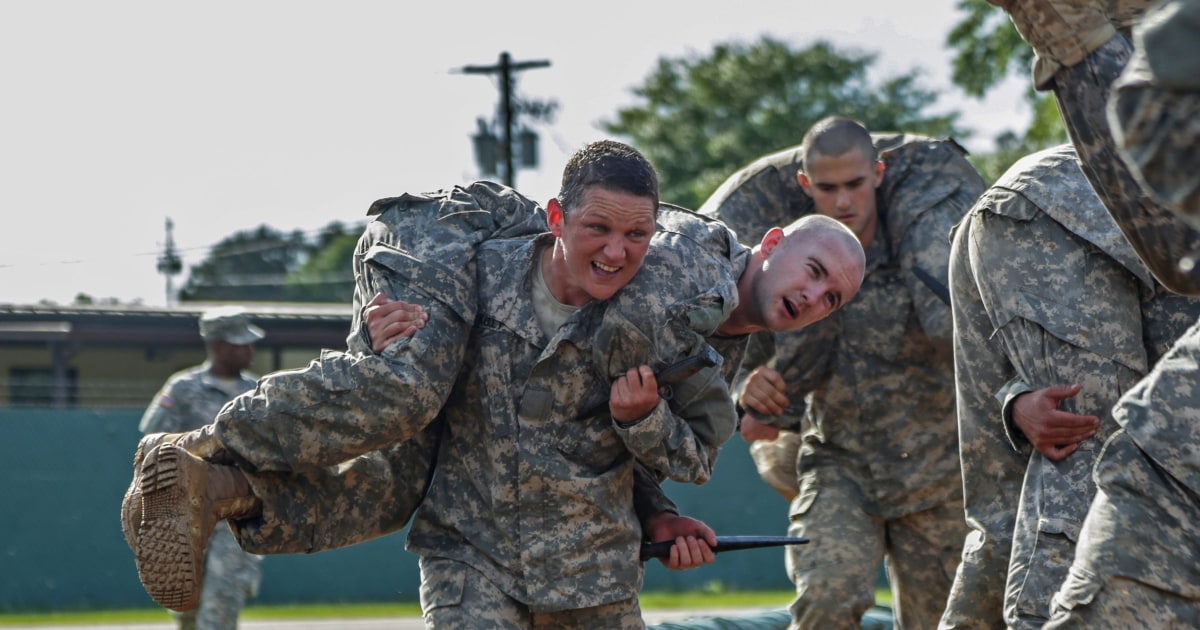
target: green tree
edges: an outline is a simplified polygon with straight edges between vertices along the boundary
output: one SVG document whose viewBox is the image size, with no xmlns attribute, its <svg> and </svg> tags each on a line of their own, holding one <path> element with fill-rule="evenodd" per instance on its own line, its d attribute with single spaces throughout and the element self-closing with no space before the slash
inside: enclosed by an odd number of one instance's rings
<svg viewBox="0 0 1200 630">
<path fill-rule="evenodd" d="M 215 245 L 208 257 L 200 263 L 191 267 L 188 278 L 180 293 L 180 301 L 281 301 L 286 299 L 284 281 L 290 271 L 296 268 L 309 255 L 309 247 L 302 233 L 298 231 L 287 234 L 262 224 L 257 229 L 238 232 Z"/>
<path fill-rule="evenodd" d="M 284 233 L 264 225 L 252 230 L 239 232 L 219 242 L 206 259 L 191 268 L 187 281 L 180 292 L 180 301 L 333 302 L 347 303 L 352 299 L 353 277 L 350 260 L 363 226 L 347 226 L 339 222 L 331 222 L 310 239 L 299 231 Z"/>
<path fill-rule="evenodd" d="M 926 115 L 925 110 L 938 98 L 935 92 L 917 86 L 917 70 L 872 84 L 866 75 L 877 54 L 841 51 L 823 40 L 799 51 L 769 36 L 752 43 L 718 43 L 709 55 L 661 59 L 643 83 L 632 90 L 640 103 L 617 111 L 616 119 L 601 123 L 606 131 L 629 138 L 659 169 L 662 199 L 688 207 L 697 207 L 733 172 L 762 155 L 797 144 L 806 129 L 821 118 L 836 113 L 862 120 L 876 131 L 897 130 L 963 137 L 963 132 L 955 126 L 959 114 Z"/>
<path fill-rule="evenodd" d="M 312 254 L 296 269 L 289 274 L 285 281 L 285 293 L 289 301 L 306 302 L 350 302 L 353 297 L 354 284 L 352 258 L 361 230 L 361 225 L 358 229 L 348 228 L 339 222 L 334 222 L 322 229 L 313 248 Z"/>
<path fill-rule="evenodd" d="M 1052 94 L 1035 91 L 1029 78 L 1033 59 L 1032 49 L 1023 41 L 1003 11 L 983 0 L 959 0 L 958 7 L 963 16 L 947 36 L 946 44 L 956 51 L 952 64 L 952 81 L 969 95 L 981 98 L 1012 74 L 1027 81 L 1026 99 L 1030 104 L 1033 114 L 1030 126 L 1021 136 L 1009 131 L 995 139 L 997 148 L 993 154 L 972 157 L 972 161 L 987 181 L 993 181 L 1020 157 L 1046 147 L 1066 142 L 1068 138 Z"/>
</svg>

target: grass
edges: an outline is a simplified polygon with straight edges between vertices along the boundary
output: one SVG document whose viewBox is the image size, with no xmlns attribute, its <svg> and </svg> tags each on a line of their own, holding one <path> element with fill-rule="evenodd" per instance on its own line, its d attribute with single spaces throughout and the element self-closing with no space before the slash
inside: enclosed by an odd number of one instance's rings
<svg viewBox="0 0 1200 630">
<path fill-rule="evenodd" d="M 719 589 L 706 589 L 701 591 L 681 592 L 645 592 L 639 597 L 643 609 L 706 609 L 732 607 L 785 607 L 795 594 L 791 591 L 727 591 Z M 420 615 L 420 606 L 415 602 L 397 603 L 322 604 L 302 605 L 250 605 L 243 612 L 242 619 L 270 619 L 274 620 L 299 619 L 386 617 L 411 617 Z M 0 627 L 15 625 L 80 625 L 158 622 L 171 619 L 166 611 L 156 608 L 137 609 L 20 613 L 0 613 Z M 884 589 L 877 591 L 876 602 L 890 605 L 890 592 Z"/>
</svg>

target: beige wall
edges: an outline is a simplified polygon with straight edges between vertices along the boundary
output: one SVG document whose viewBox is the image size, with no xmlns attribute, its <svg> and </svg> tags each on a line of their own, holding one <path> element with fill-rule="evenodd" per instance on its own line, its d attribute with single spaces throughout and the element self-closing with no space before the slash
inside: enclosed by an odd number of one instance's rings
<svg viewBox="0 0 1200 630">
<path fill-rule="evenodd" d="M 202 363 L 206 356 L 203 345 L 192 348 L 119 348 L 93 347 L 81 349 L 68 361 L 68 367 L 75 371 L 77 381 L 76 404 L 77 408 L 144 408 L 168 377 L 175 372 Z M 34 347 L 0 347 L 0 407 L 9 406 L 12 368 L 51 370 L 53 366 L 52 353 L 46 346 Z M 281 349 L 277 354 L 272 348 L 259 348 L 252 371 L 260 376 L 275 370 L 302 367 L 318 356 L 320 349 L 294 348 Z"/>
</svg>

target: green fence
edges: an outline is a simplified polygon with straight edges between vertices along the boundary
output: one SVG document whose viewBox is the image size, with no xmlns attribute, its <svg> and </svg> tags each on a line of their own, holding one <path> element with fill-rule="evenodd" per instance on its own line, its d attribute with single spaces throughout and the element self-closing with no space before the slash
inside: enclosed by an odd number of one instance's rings
<svg viewBox="0 0 1200 630">
<path fill-rule="evenodd" d="M 154 607 L 137 579 L 133 558 L 120 530 L 119 505 L 131 475 L 131 461 L 139 435 L 136 428 L 142 410 L 69 411 L 0 409 L 0 470 L 4 516 L 0 518 L 0 612 Z M 349 548 L 308 555 L 270 556 L 263 561 L 263 582 L 256 604 L 417 601 L 419 579 L 416 556 L 404 550 L 405 531 Z M 742 438 L 735 436 L 722 452 L 713 480 L 701 487 L 667 483 L 667 492 L 679 505 L 683 513 L 705 520 L 720 534 L 785 534 L 787 504 L 758 478 Z M 780 548 L 722 554 L 714 564 L 688 571 L 666 571 L 655 560 L 647 564 L 646 585 L 647 590 L 695 590 L 714 587 L 733 590 L 790 589 Z"/>
</svg>

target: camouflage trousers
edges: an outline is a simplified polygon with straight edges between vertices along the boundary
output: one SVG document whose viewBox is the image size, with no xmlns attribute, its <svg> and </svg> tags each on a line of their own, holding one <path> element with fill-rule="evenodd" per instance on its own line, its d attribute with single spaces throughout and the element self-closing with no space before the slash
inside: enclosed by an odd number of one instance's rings
<svg viewBox="0 0 1200 630">
<path fill-rule="evenodd" d="M 408 441 L 357 457 L 337 466 L 297 473 L 266 472 L 245 474 L 254 492 L 262 501 L 261 516 L 230 523 L 242 548 L 255 554 L 310 553 L 349 546 L 401 530 L 408 522 L 426 493 L 431 479 L 441 430 L 441 422 L 434 422 Z"/>
<path fill-rule="evenodd" d="M 347 546 L 399 530 L 407 523 L 428 488 L 442 427 L 435 419 L 457 378 L 470 325 L 461 318 L 452 300 L 437 300 L 397 274 L 375 274 L 373 284 L 393 298 L 424 305 L 430 322 L 410 339 L 397 340 L 381 353 L 325 351 L 306 368 L 273 373 L 262 378 L 254 390 L 238 397 L 223 408 L 214 425 L 214 433 L 246 477 L 263 506 L 261 517 L 231 524 L 244 548 L 258 554 L 305 553 Z"/>
<path fill-rule="evenodd" d="M 420 561 L 421 576 L 420 597 L 426 628 L 455 630 L 476 628 L 490 630 L 641 630 L 645 627 L 637 597 L 589 608 L 558 611 L 533 611 L 526 605 L 510 597 L 475 568 L 463 563 L 443 558 L 422 557 Z"/>
<path fill-rule="evenodd" d="M 821 469 L 801 479 L 799 496 L 792 502 L 789 535 L 811 538 L 810 544 L 788 547 L 786 558 L 789 573 L 798 593 L 790 606 L 793 629 L 858 629 L 864 613 L 874 605 L 877 571 L 883 561 L 893 593 L 893 607 L 899 628 L 935 628 L 942 613 L 960 556 L 960 545 L 966 533 L 961 499 L 888 520 L 871 514 L 860 483 L 838 470 Z"/>
</svg>

